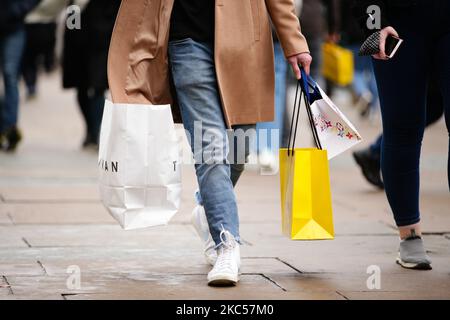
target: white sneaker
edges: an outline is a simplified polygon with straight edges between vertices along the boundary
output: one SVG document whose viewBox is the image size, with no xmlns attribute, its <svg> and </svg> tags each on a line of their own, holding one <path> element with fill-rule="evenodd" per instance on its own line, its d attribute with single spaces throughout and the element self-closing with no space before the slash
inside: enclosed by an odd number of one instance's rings
<svg viewBox="0 0 450 320">
<path fill-rule="evenodd" d="M 278 170 L 278 163 L 276 155 L 269 150 L 265 150 L 260 153 L 258 159 L 262 175 L 263 174 L 272 174 L 277 172 Z"/>
<path fill-rule="evenodd" d="M 236 285 L 239 280 L 240 258 L 240 248 L 234 237 L 227 230 L 222 230 L 220 236 L 222 240 L 222 246 L 218 250 L 218 257 L 213 269 L 209 272 L 207 277 L 208 281 L 208 285 L 217 286 L 225 286 Z"/>
<path fill-rule="evenodd" d="M 209 264 L 213 266 L 217 259 L 217 253 L 215 249 L 215 244 L 210 233 L 208 224 L 203 206 L 197 205 L 192 212 L 191 221 L 194 227 L 204 244 L 204 255 L 205 259 Z"/>
</svg>

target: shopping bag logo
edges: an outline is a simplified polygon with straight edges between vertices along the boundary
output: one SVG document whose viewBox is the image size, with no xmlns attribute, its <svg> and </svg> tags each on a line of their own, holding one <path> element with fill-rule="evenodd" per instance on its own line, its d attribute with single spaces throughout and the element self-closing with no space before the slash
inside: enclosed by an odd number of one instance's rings
<svg viewBox="0 0 450 320">
<path fill-rule="evenodd" d="M 320 133 L 329 133 L 339 138 L 346 140 L 352 140 L 361 141 L 362 139 L 358 133 L 354 131 L 348 126 L 344 122 L 338 121 L 334 121 L 330 120 L 323 114 L 314 114 L 314 120 L 315 126 L 318 128 Z"/>
<path fill-rule="evenodd" d="M 98 163 L 99 168 L 106 172 L 118 173 L 119 171 L 119 162 L 117 161 L 109 161 L 102 159 L 100 159 Z"/>
</svg>

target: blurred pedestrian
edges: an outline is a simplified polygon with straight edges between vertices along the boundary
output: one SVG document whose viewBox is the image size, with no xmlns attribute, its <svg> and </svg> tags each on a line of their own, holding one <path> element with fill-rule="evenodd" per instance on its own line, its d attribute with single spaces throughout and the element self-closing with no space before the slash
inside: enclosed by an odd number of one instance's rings
<svg viewBox="0 0 450 320">
<path fill-rule="evenodd" d="M 421 232 L 419 201 L 419 161 L 424 130 L 426 123 L 426 103 L 428 80 L 432 74 L 436 74 L 443 101 L 447 129 L 450 129 L 450 18 L 450 2 L 446 0 L 418 0 L 414 1 L 392 0 L 365 0 L 355 2 L 354 12 L 367 36 L 378 30 L 369 29 L 378 22 L 381 28 L 379 46 L 380 52 L 374 56 L 374 67 L 380 98 L 383 127 L 383 137 L 381 143 L 381 166 L 385 189 L 401 238 L 397 263 L 406 268 L 431 270 L 431 261 L 425 250 Z M 405 40 L 393 58 L 389 59 L 385 52 L 386 40 L 388 36 L 400 37 Z M 368 15 L 368 6 L 378 5 L 377 14 Z M 450 189 L 450 161 L 448 161 L 448 181 Z"/>
<path fill-rule="evenodd" d="M 46 72 L 53 71 L 55 64 L 55 53 L 57 18 L 62 11 L 66 6 L 69 0 L 42 0 L 38 6 L 26 16 L 25 20 L 26 34 L 27 35 L 22 70 L 22 74 L 26 85 L 28 98 L 33 98 L 36 94 L 37 79 L 40 65 L 42 64 Z"/>
<path fill-rule="evenodd" d="M 356 162 L 360 167 L 363 175 L 368 182 L 380 189 L 384 189 L 384 184 L 381 175 L 381 155 L 382 133 L 369 147 L 352 153 Z M 440 119 L 441 119 L 444 112 L 444 108 L 442 96 L 436 77 L 432 76 L 429 84 L 426 104 L 426 127 L 427 127 L 435 123 Z"/>
<path fill-rule="evenodd" d="M 359 28 L 357 20 L 354 17 L 351 10 L 353 0 L 339 0 L 341 3 L 341 20 L 341 44 L 345 47 L 353 52 L 354 62 L 354 77 L 351 87 L 352 91 L 353 101 L 362 116 L 366 117 L 373 113 L 378 107 L 379 102 L 378 93 L 372 62 L 370 57 L 359 55 L 359 49 L 365 38 L 364 32 Z"/>
<path fill-rule="evenodd" d="M 180 114 L 196 160 L 195 166 L 199 187 L 197 195 L 198 205 L 193 211 L 192 220 L 204 243 L 204 252 L 208 262 L 214 265 L 207 278 L 210 285 L 234 285 L 239 281 L 240 253 L 239 217 L 234 187 L 244 169 L 246 159 L 230 159 L 228 132 L 235 130 L 241 132 L 254 127 L 254 123 L 273 120 L 274 110 L 274 64 L 272 36 L 270 30 L 270 17 L 277 32 L 286 57 L 299 79 L 301 64 L 308 74 L 311 59 L 306 41 L 301 32 L 299 22 L 294 12 L 294 0 L 282 0 L 250 1 L 244 6 L 238 1 L 184 0 L 167 1 L 159 0 L 146 4 L 140 1 L 123 1 L 111 44 L 108 70 L 113 102 L 164 104 L 173 102 L 172 96 L 177 98 L 179 108 L 174 107 L 174 114 Z M 248 156 L 246 143 L 233 143 L 242 158 Z M 171 78 L 175 90 L 171 91 Z"/>
<path fill-rule="evenodd" d="M 19 90 L 18 86 L 21 63 L 26 37 L 24 23 L 24 19 L 27 13 L 31 11 L 39 2 L 39 0 L 2 0 L 0 14 L 0 68 L 3 74 L 3 78 L 5 90 L 3 102 L 0 106 L 0 138 L 1 148 L 10 151 L 14 151 L 22 138 L 21 132 L 17 126 L 18 121 L 19 99 Z"/>
<path fill-rule="evenodd" d="M 277 172 L 278 166 L 278 152 L 279 148 L 284 146 L 283 137 L 284 139 L 284 125 L 286 105 L 288 67 L 288 63 L 284 55 L 282 46 L 279 40 L 274 28 L 272 28 L 272 32 L 274 41 L 274 54 L 275 76 L 275 106 L 274 121 L 270 122 L 261 122 L 256 124 L 257 134 L 257 149 L 259 165 L 265 173 L 272 173 Z M 300 16 L 300 11 L 303 0 L 299 0 L 295 1 L 296 16 Z"/>
<path fill-rule="evenodd" d="M 65 27 L 63 58 L 63 88 L 73 88 L 77 89 L 77 99 L 86 127 L 86 131 L 82 147 L 98 148 L 99 136 L 105 98 L 105 93 L 108 87 L 107 74 L 107 63 L 109 44 L 116 17 L 121 1 L 117 0 L 91 0 L 86 4 L 87 0 L 72 0 L 71 4 L 81 7 L 81 29 Z"/>
<path fill-rule="evenodd" d="M 311 54 L 314 60 L 311 66 L 311 76 L 320 84 L 323 82 L 321 73 L 322 61 L 322 45 L 325 40 L 333 42 L 338 42 L 339 38 L 340 22 L 340 5 L 339 0 L 303 0 L 301 11 L 300 19 L 302 22 L 302 29 L 306 38 L 310 46 Z M 323 86 L 328 95 L 331 95 L 332 84 L 330 82 L 326 82 L 326 86 Z"/>
</svg>

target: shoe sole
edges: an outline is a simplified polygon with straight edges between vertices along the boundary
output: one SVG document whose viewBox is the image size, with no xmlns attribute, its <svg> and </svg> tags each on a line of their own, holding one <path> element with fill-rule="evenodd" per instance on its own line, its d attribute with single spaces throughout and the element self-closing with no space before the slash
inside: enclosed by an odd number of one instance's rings
<svg viewBox="0 0 450 320">
<path fill-rule="evenodd" d="M 236 286 L 239 280 L 239 276 L 221 275 L 222 276 L 217 276 L 212 279 L 208 279 L 208 285 L 211 286 Z"/>
<path fill-rule="evenodd" d="M 425 263 L 416 263 L 404 262 L 401 258 L 397 258 L 396 261 L 397 264 L 406 269 L 419 270 L 432 270 L 432 268 L 431 264 Z"/>
</svg>

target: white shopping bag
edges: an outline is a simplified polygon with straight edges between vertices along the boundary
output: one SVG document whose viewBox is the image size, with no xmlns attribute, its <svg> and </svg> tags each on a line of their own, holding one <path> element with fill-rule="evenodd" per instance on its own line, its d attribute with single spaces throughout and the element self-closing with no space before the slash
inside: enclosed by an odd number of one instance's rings
<svg viewBox="0 0 450 320">
<path fill-rule="evenodd" d="M 170 107 L 169 105 L 153 105 L 115 104 L 106 100 L 101 129 L 98 167 L 100 177 L 99 182 L 101 200 L 112 216 L 127 230 L 167 224 L 179 208 L 181 189 L 181 178 L 178 143 Z"/>
<path fill-rule="evenodd" d="M 307 90 L 309 95 L 307 98 L 310 102 L 314 122 L 322 148 L 323 149 L 327 150 L 329 160 L 349 149 L 362 141 L 362 138 L 354 126 L 325 93 L 313 80 L 302 71 L 302 78 L 307 80 L 303 82 L 303 87 L 307 86 L 314 91 Z"/>
</svg>

